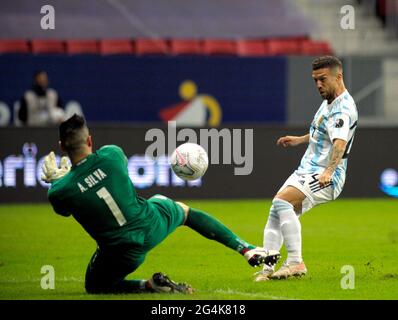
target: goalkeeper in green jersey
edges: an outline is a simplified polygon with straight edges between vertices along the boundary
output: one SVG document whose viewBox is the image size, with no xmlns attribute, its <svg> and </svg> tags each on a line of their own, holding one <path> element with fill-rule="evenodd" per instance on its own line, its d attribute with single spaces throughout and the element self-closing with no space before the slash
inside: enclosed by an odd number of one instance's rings
<svg viewBox="0 0 398 320">
<path fill-rule="evenodd" d="M 53 151 L 46 157 L 43 164 L 43 180 L 52 184 L 47 194 L 55 212 L 63 216 L 73 216 L 97 243 L 98 247 L 87 267 L 85 283 L 87 293 L 171 292 L 191 293 L 192 289 L 188 284 L 174 282 L 162 273 L 156 273 L 148 280 L 125 280 L 126 276 L 136 270 L 143 262 L 147 253 L 161 242 L 178 227 L 184 225 L 196 231 L 205 237 L 219 242 L 243 255 L 250 265 L 255 266 L 263 264 L 274 265 L 280 256 L 278 251 L 266 251 L 262 248 L 256 247 L 242 240 L 216 219 L 205 213 L 160 195 L 156 195 L 147 200 L 138 196 L 128 174 L 127 159 L 122 149 L 114 145 L 104 146 L 94 153 L 92 149 L 93 143 L 84 119 L 77 114 L 60 124 L 59 131 L 61 149 L 68 154 L 72 167 L 66 157 L 61 158 L 60 168 L 57 166 Z"/>
</svg>

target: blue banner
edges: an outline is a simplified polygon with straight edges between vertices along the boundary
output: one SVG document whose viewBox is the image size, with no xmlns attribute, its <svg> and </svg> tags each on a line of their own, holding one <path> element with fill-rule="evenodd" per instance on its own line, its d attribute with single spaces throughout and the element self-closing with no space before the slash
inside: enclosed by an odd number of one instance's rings
<svg viewBox="0 0 398 320">
<path fill-rule="evenodd" d="M 265 58 L 210 57 L 156 57 L 81 55 L 74 56 L 54 55 L 2 55 L 0 59 L 0 101 L 6 104 L 12 113 L 13 104 L 31 87 L 33 73 L 37 70 L 46 69 L 50 80 L 50 87 L 55 88 L 64 102 L 75 101 L 80 104 L 88 121 L 95 122 L 121 121 L 126 122 L 154 122 L 174 120 L 185 126 L 217 126 L 223 123 L 242 122 L 276 122 L 283 123 L 286 119 L 287 67 L 286 58 L 279 57 Z"/>
</svg>

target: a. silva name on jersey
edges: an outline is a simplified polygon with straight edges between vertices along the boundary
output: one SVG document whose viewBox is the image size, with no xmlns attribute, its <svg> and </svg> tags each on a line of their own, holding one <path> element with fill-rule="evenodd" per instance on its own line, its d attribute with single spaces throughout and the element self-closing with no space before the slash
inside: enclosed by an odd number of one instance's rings
<svg viewBox="0 0 398 320">
<path fill-rule="evenodd" d="M 107 175 L 104 171 L 99 168 L 97 169 L 86 177 L 84 179 L 82 183 L 77 183 L 77 184 L 79 188 L 82 193 L 93 187 L 101 181 L 104 180 L 107 176 Z"/>
</svg>

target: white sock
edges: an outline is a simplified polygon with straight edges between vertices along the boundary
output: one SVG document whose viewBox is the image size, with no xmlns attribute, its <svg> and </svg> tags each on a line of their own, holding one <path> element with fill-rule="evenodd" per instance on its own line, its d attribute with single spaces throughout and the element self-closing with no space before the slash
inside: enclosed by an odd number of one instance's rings
<svg viewBox="0 0 398 320">
<path fill-rule="evenodd" d="M 273 204 L 275 211 L 277 211 L 279 218 L 281 232 L 283 237 L 288 254 L 287 261 L 288 264 L 297 264 L 302 262 L 302 256 L 301 247 L 302 243 L 301 236 L 301 224 L 294 210 L 293 205 L 286 201 L 276 198 L 273 200 Z"/>
<path fill-rule="evenodd" d="M 283 237 L 281 232 L 280 225 L 279 217 L 273 206 L 271 206 L 269 216 L 264 230 L 263 243 L 263 247 L 267 250 L 280 250 L 283 243 Z M 264 264 L 264 269 L 269 269 L 274 270 L 274 266 L 270 267 Z"/>
<path fill-rule="evenodd" d="M 279 217 L 276 211 L 273 206 L 271 206 L 269 215 L 267 223 L 264 230 L 264 240 L 263 244 L 265 249 L 268 250 L 277 250 L 279 251 L 283 243 L 283 237 L 281 232 L 280 225 Z"/>
</svg>

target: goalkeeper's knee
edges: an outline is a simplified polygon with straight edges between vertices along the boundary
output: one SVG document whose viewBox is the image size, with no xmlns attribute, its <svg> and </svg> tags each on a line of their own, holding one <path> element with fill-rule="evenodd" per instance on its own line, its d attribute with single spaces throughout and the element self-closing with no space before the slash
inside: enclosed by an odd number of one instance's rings
<svg viewBox="0 0 398 320">
<path fill-rule="evenodd" d="M 181 202 L 176 202 L 179 206 L 183 208 L 185 216 L 184 223 L 185 225 L 186 220 L 187 220 L 190 209 L 191 208 L 187 205 Z"/>
</svg>

